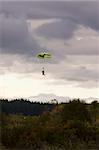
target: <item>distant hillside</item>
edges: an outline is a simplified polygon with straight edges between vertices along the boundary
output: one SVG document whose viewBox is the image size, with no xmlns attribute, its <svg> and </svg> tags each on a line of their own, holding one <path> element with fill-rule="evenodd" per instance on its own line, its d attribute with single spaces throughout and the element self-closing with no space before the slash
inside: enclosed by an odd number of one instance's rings
<svg viewBox="0 0 99 150">
<path fill-rule="evenodd" d="M 65 102 L 64 103 L 71 101 L 70 100 L 76 99 L 75 98 L 64 96 L 58 96 L 52 93 L 48 94 L 44 94 L 42 93 L 36 96 L 34 96 L 28 97 L 29 100 L 35 102 L 35 101 L 38 102 L 46 102 L 44 103 L 48 102 L 47 103 L 49 102 L 50 103 L 52 99 L 56 99 L 58 102 L 59 103 Z M 87 98 L 81 98 L 81 100 L 83 100 L 87 103 L 91 103 L 93 101 L 99 101 L 99 98 L 89 97 Z"/>
<path fill-rule="evenodd" d="M 48 102 L 46 103 L 51 103 L 51 100 L 55 99 L 59 102 L 57 103 L 66 102 L 64 103 L 68 102 L 70 102 L 68 101 L 72 99 L 69 97 L 58 96 L 54 94 L 40 94 L 36 96 L 32 96 L 28 98 L 29 100 L 35 102 L 33 101 L 42 102 L 46 102 L 44 103 Z"/>
</svg>

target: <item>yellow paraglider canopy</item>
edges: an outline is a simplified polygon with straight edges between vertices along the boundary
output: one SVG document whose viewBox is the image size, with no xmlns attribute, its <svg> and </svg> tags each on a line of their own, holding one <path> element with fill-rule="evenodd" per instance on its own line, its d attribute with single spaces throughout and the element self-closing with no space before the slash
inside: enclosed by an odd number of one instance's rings
<svg viewBox="0 0 99 150">
<path fill-rule="evenodd" d="M 47 58 L 51 58 L 51 54 L 50 53 L 42 52 L 37 54 L 37 58 L 43 59 Z"/>
</svg>

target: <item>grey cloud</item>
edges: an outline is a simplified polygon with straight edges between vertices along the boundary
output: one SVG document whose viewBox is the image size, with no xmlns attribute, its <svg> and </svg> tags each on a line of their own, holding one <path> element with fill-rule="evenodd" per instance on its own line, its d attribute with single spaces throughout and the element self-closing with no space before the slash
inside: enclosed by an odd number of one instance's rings
<svg viewBox="0 0 99 150">
<path fill-rule="evenodd" d="M 88 55 L 86 56 L 93 55 L 98 55 L 99 53 L 98 38 L 99 35 L 97 36 L 92 33 L 94 33 L 93 30 L 91 31 L 87 29 L 85 30 L 79 30 L 76 32 L 75 33 L 74 37 L 73 38 L 68 40 L 66 41 L 67 40 L 66 39 L 62 41 L 60 39 L 58 40 L 54 39 L 50 39 L 50 40 L 46 38 L 44 39 L 45 41 L 46 46 L 47 50 L 49 47 L 50 49 L 51 50 L 53 55 L 54 55 L 56 60 L 65 59 L 66 59 L 67 55 L 79 55 L 79 57 L 82 55 Z M 85 34 L 85 37 L 82 38 L 84 39 L 80 40 L 75 39 L 75 35 L 77 35 L 77 33 L 78 32 L 80 32 L 78 31 L 83 32 L 83 34 Z M 95 39 L 90 38 L 92 35 Z M 65 45 L 65 40 L 66 42 L 66 43 Z M 87 37 L 88 35 L 88 38 L 86 38 Z M 83 36 L 83 35 L 80 35 L 82 36 Z M 43 41 L 42 42 L 43 44 Z"/>
<path fill-rule="evenodd" d="M 0 12 L 0 42 L 2 53 L 0 60 L 1 64 L 0 65 L 0 69 L 1 73 L 6 72 L 13 72 L 27 74 L 32 73 L 41 73 L 42 64 L 36 64 L 36 60 L 30 58 L 26 56 L 32 56 L 36 54 L 42 48 L 38 44 L 34 34 L 32 37 L 28 30 L 26 20 L 29 19 L 45 19 L 54 18 L 58 21 L 43 25 L 38 29 L 39 34 L 41 33 L 44 37 L 50 38 L 67 39 L 72 37 L 75 30 L 77 30 L 78 25 L 82 25 L 93 29 L 97 31 L 99 30 L 98 13 L 98 2 L 72 2 L 66 2 L 12 2 L 2 2 L 2 6 Z M 86 84 L 90 82 L 96 83 L 99 79 L 99 72 L 96 68 L 90 68 L 92 67 L 87 68 L 87 64 L 91 66 L 95 62 L 95 66 L 99 62 L 96 62 L 92 59 L 92 61 L 88 61 L 91 59 L 88 56 L 84 59 L 85 55 L 81 60 L 81 55 L 97 54 L 97 50 L 96 43 L 91 41 L 92 40 L 87 41 L 83 40 L 78 42 L 71 38 L 71 41 L 67 41 L 67 44 L 64 50 L 60 46 L 59 49 L 54 49 L 52 44 L 51 50 L 52 54 L 55 54 L 55 58 L 59 63 L 59 64 L 51 64 L 55 61 L 52 60 L 50 65 L 45 63 L 46 69 L 51 76 L 52 79 L 68 81 L 75 82 L 79 84 L 79 86 L 83 86 L 82 83 Z M 66 60 L 64 59 L 66 55 L 70 55 L 72 54 L 80 54 L 78 59 L 78 57 L 74 59 L 73 56 L 68 61 L 68 56 Z M 60 63 L 60 59 L 64 61 L 64 64 L 60 64 Z M 5 55 L 5 59 L 2 58 L 5 53 L 10 55 Z M 20 54 L 26 55 L 24 58 Z M 17 57 L 13 57 L 17 54 L 19 54 Z M 67 30 L 64 29 L 67 25 Z M 6 63 L 2 64 L 4 60 Z M 83 63 L 83 68 L 82 66 Z"/>
<path fill-rule="evenodd" d="M 97 69 L 93 67 L 94 68 L 88 67 L 87 69 L 86 65 L 82 66 L 83 65 L 75 66 L 77 65 L 73 66 L 72 67 L 72 63 L 71 65 L 67 66 L 69 65 L 65 66 L 63 64 L 62 68 L 60 65 L 56 66 L 56 68 L 52 68 L 52 71 L 50 73 L 52 77 L 53 77 L 55 81 L 53 81 L 49 84 L 58 85 L 56 86 L 61 85 L 65 86 L 67 83 L 67 85 L 71 85 L 71 84 L 78 87 L 85 88 L 97 88 L 99 85 L 99 71 L 97 67 Z"/>
<path fill-rule="evenodd" d="M 71 38 L 73 36 L 73 32 L 77 29 L 78 25 L 80 25 L 91 28 L 94 30 L 98 31 L 99 29 L 99 15 L 98 17 L 99 9 L 99 5 L 98 1 L 94 2 L 91 1 L 90 4 L 88 1 L 80 2 L 74 1 L 76 2 L 71 1 L 73 2 L 64 2 L 64 6 L 63 3 L 58 3 L 57 5 L 57 9 L 56 6 L 55 7 L 54 2 L 51 8 L 49 6 L 49 12 L 53 13 L 53 17 L 55 14 L 57 19 L 59 18 L 62 20 L 59 22 L 51 23 L 43 25 L 37 30 L 37 34 L 38 32 L 40 36 L 41 35 L 44 36 L 48 38 L 65 38 L 63 39 Z M 55 13 L 56 11 L 56 15 Z"/>
<path fill-rule="evenodd" d="M 98 88 L 99 84 L 99 82 L 95 81 L 86 81 L 86 83 L 84 82 L 78 82 L 80 83 L 76 86 L 78 87 L 91 89 L 92 88 Z M 98 93 L 98 90 L 97 91 Z"/>
<path fill-rule="evenodd" d="M 38 45 L 36 41 L 31 35 L 28 30 L 27 24 L 25 20 L 24 19 L 22 20 L 11 17 L 11 16 L 7 18 L 5 15 L 1 15 L 0 18 L 0 46 L 2 49 L 2 53 L 9 53 L 16 54 L 14 53 L 25 54 L 29 54 L 27 55 L 35 54 L 36 52 L 36 50 L 40 50 L 40 46 Z"/>
<path fill-rule="evenodd" d="M 60 79 L 65 81 L 67 80 L 73 82 L 79 83 L 81 82 L 86 84 L 86 83 L 90 81 L 91 82 L 98 82 L 99 80 L 99 71 L 98 67 L 99 67 L 98 57 L 94 56 L 93 57 L 91 56 L 83 56 L 79 57 L 77 56 L 73 56 L 71 57 L 70 55 L 69 59 L 67 56 L 67 60 L 64 60 L 63 63 L 56 65 L 52 66 L 48 66 L 49 70 L 47 71 L 50 72 L 51 76 L 55 79 L 59 80 Z"/>
<path fill-rule="evenodd" d="M 46 19 L 50 18 L 65 19 L 69 18 L 70 19 L 78 24 L 82 24 L 86 26 L 90 27 L 96 30 L 99 30 L 99 21 L 98 17 L 99 7 L 99 2 L 97 1 L 71 1 L 63 2 L 65 1 L 59 2 L 61 1 L 55 2 L 44 2 L 46 1 L 38 2 L 34 2 L 31 1 L 27 2 L 2 2 L 2 6 L 0 11 L 1 13 L 5 13 L 7 16 L 10 15 L 14 16 L 15 17 L 24 17 L 27 19 Z"/>
<path fill-rule="evenodd" d="M 80 68 L 69 71 L 69 75 L 68 73 L 64 75 L 68 76 L 66 78 L 67 80 L 71 80 L 72 82 L 72 80 L 77 81 L 81 81 L 79 82 L 84 81 L 93 81 L 91 80 L 98 81 L 99 79 L 99 72 L 96 70 L 87 69 L 86 67 L 80 67 Z"/>
<path fill-rule="evenodd" d="M 4 54 L 0 55 L 0 74 L 14 73 L 19 74 L 23 74 L 28 76 L 29 72 L 30 74 L 34 74 L 40 72 L 41 72 L 41 71 L 43 64 L 40 63 L 35 57 L 31 56 L 32 57 L 27 57 L 27 55 L 13 54 L 12 56 L 9 52 L 9 54 Z"/>
<path fill-rule="evenodd" d="M 99 70 L 89 69 L 84 66 L 85 67 L 74 67 L 70 66 L 72 67 L 66 69 L 65 67 L 64 70 L 63 69 L 61 75 L 57 73 L 59 72 L 56 73 L 55 78 L 57 78 L 59 76 L 60 79 L 69 80 L 70 81 L 81 82 L 94 81 L 98 81 L 99 79 Z M 61 73 L 61 68 L 60 71 Z"/>
<path fill-rule="evenodd" d="M 32 1 L 26 2 L 9 2 L 5 1 L 7 2 L 1 2 L 0 13 L 1 14 L 0 31 L 1 36 L 0 37 L 0 43 L 2 48 L 2 52 L 11 53 L 29 54 L 32 55 L 32 52 L 35 53 L 41 49 L 37 42 L 29 33 L 26 22 L 27 19 L 42 19 L 55 18 L 61 21 L 57 22 L 57 21 L 52 23 L 46 24 L 42 26 L 38 29 L 38 33 L 48 38 L 54 38 L 67 39 L 72 37 L 75 30 L 77 30 L 77 25 L 80 24 L 87 26 L 96 30 L 98 30 L 99 25 L 98 20 L 98 2 L 75 2 L 71 1 L 63 2 L 30 2 Z M 70 49 L 68 45 L 67 50 L 67 54 L 75 54 L 75 50 L 74 49 Z M 91 51 L 93 55 L 93 50 L 90 50 L 88 52 L 89 55 Z M 81 55 L 83 51 L 79 50 Z M 95 54 L 98 53 L 96 49 Z"/>
<path fill-rule="evenodd" d="M 71 38 L 73 36 L 73 32 L 77 29 L 77 23 L 76 25 L 73 21 L 72 23 L 72 20 L 58 20 L 52 23 L 45 24 L 39 27 L 36 32 L 38 35 L 44 36 L 49 39 L 52 38 L 67 39 Z"/>
<path fill-rule="evenodd" d="M 90 88 L 91 88 L 93 84 L 95 88 L 96 83 L 98 83 L 99 79 L 99 72 L 98 65 L 99 63 L 97 62 L 98 57 L 94 56 L 94 60 L 92 56 L 87 57 L 89 56 L 84 57 L 84 56 L 79 57 L 73 56 L 66 59 L 68 60 L 64 60 L 63 63 L 55 64 L 48 64 L 45 62 L 44 64 L 40 63 L 35 63 L 34 61 L 25 59 L 22 55 L 13 55 L 13 57 L 9 54 L 10 55 L 5 55 L 0 57 L 0 74 L 9 73 L 9 72 L 16 73 L 20 74 L 24 76 L 30 76 L 28 75 L 34 76 L 32 75 L 38 74 L 38 76 L 41 76 L 41 73 L 43 65 L 44 65 L 45 69 L 45 72 L 49 79 L 54 79 L 55 81 L 55 86 L 57 81 L 57 85 L 64 85 L 68 82 L 76 84 L 76 86 L 89 88 L 88 87 L 90 84 Z M 54 84 L 53 82 L 50 84 Z"/>
<path fill-rule="evenodd" d="M 53 78 L 56 80 L 54 81 L 53 81 L 49 84 L 58 85 L 56 86 L 61 85 L 65 86 L 67 83 L 67 85 L 71 85 L 71 84 L 77 87 L 84 88 L 97 88 L 99 85 L 99 70 L 91 69 L 86 68 L 85 66 L 83 67 L 78 67 L 72 68 L 72 66 L 69 67 L 71 68 L 64 69 L 64 70 L 63 72 L 61 68 L 57 70 L 59 71 L 58 73 L 56 68 L 56 72 L 53 73 Z M 61 71 L 61 75 L 60 73 Z"/>
</svg>

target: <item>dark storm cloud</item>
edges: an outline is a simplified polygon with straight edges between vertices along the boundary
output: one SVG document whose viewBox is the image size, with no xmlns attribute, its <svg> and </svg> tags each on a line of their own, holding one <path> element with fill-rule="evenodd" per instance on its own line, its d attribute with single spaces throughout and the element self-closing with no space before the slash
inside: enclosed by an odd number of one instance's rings
<svg viewBox="0 0 99 150">
<path fill-rule="evenodd" d="M 0 36 L 1 34 L 0 39 L 0 47 L 2 47 L 2 52 L 5 53 L 10 53 L 14 54 L 15 53 L 26 54 L 30 54 L 37 52 L 35 51 L 40 49 L 40 47 L 37 43 L 35 39 L 33 39 L 33 38 L 29 32 L 28 29 L 26 21 L 23 19 L 18 19 L 11 17 L 13 16 L 8 17 L 4 15 L 0 15 Z"/>
<path fill-rule="evenodd" d="M 27 19 L 46 19 L 50 18 L 65 19 L 69 18 L 70 19 L 78 24 L 82 24 L 86 26 L 88 26 L 96 30 L 99 30 L 99 21 L 98 17 L 99 7 L 99 2 L 97 1 L 80 1 L 82 2 L 76 1 L 72 2 L 74 1 L 56 2 L 44 2 L 46 1 L 38 2 L 34 2 L 28 1 L 30 2 L 2 2 L 2 6 L 0 11 L 1 13 L 5 13 L 8 17 L 8 15 L 12 15 L 15 17 L 24 17 Z"/>
<path fill-rule="evenodd" d="M 73 36 L 73 32 L 76 30 L 78 25 L 83 25 L 83 26 L 91 28 L 97 31 L 99 30 L 99 21 L 98 17 L 99 9 L 99 3 L 97 2 L 64 2 L 64 6 L 63 3 L 59 4 L 61 3 L 55 4 L 57 5 L 57 9 L 56 7 L 54 4 L 50 7 L 48 7 L 49 11 L 49 12 L 53 13 L 53 17 L 60 18 L 61 18 L 61 21 L 59 22 L 56 21 L 56 22 L 43 25 L 37 30 L 38 35 L 40 35 L 44 36 L 48 38 L 60 38 L 67 39 L 72 37 Z M 55 12 L 54 10 L 55 8 Z M 56 11 L 56 15 L 55 13 Z"/>
<path fill-rule="evenodd" d="M 31 2 L 33 1 L 25 2 L 27 1 L 22 2 L 18 1 L 14 2 L 7 1 L 5 2 L 0 2 L 1 3 L 0 12 L 0 45 L 2 49 L 2 52 L 7 53 L 32 54 L 31 53 L 32 49 L 33 49 L 35 53 L 41 49 L 42 49 L 35 39 L 35 35 L 31 35 L 28 30 L 26 20 L 33 19 L 49 19 L 53 18 L 56 19 L 56 23 L 55 21 L 51 23 L 44 24 L 38 28 L 37 33 L 42 36 L 49 38 L 61 39 L 65 39 L 67 40 L 71 38 L 72 38 L 73 34 L 77 29 L 78 25 L 82 25 L 88 27 L 89 27 L 97 31 L 98 31 L 99 27 L 98 12 L 98 1 L 92 2 L 85 1 L 83 2 L 74 1 L 60 2 Z M 71 50 L 69 53 L 70 54 Z"/>
</svg>

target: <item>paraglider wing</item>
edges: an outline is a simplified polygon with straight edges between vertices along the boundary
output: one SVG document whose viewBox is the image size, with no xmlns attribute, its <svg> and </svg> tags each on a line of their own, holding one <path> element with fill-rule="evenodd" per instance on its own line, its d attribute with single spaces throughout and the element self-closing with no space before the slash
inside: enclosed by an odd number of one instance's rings
<svg viewBox="0 0 99 150">
<path fill-rule="evenodd" d="M 38 53 L 37 56 L 38 58 L 43 59 L 47 58 L 51 58 L 51 54 L 50 53 L 46 53 L 42 52 L 44 53 Z"/>
<path fill-rule="evenodd" d="M 38 53 L 36 56 L 37 58 L 45 60 L 46 59 L 47 59 L 51 58 L 51 54 L 49 53 L 41 52 L 43 53 Z M 45 75 L 45 73 L 44 68 L 43 66 L 42 75 L 46 76 Z"/>
</svg>

